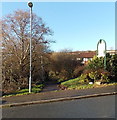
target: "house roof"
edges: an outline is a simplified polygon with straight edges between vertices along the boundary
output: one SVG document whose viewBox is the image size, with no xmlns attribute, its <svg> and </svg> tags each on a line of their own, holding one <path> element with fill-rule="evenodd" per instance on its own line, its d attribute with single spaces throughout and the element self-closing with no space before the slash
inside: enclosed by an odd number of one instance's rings
<svg viewBox="0 0 117 120">
<path fill-rule="evenodd" d="M 79 54 L 79 58 L 93 58 L 96 54 L 96 52 L 83 52 Z"/>
<path fill-rule="evenodd" d="M 77 55 L 78 58 L 92 58 L 96 55 L 96 51 L 74 51 L 76 52 L 71 52 L 72 54 Z"/>
</svg>

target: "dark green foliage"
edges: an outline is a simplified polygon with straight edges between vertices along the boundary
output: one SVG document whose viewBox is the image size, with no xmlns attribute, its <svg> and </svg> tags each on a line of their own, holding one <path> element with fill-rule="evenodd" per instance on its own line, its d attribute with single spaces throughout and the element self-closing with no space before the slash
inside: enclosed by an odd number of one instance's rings
<svg viewBox="0 0 117 120">
<path fill-rule="evenodd" d="M 84 74 L 88 74 L 89 78 L 95 80 L 93 81 L 98 81 L 96 80 L 103 82 L 115 82 L 115 81 L 117 77 L 117 54 L 113 55 L 111 55 L 107 53 L 106 56 L 106 70 L 104 70 L 104 58 L 101 57 L 99 58 L 95 56 L 91 61 L 89 61 L 86 67 L 86 71 L 85 69 Z"/>
<path fill-rule="evenodd" d="M 99 57 L 94 56 L 94 58 L 88 62 L 88 63 L 86 67 L 86 69 L 88 69 L 94 71 L 99 69 L 103 69 L 104 67 L 104 58 L 103 57 L 97 58 Z"/>
<path fill-rule="evenodd" d="M 110 65 L 110 69 L 109 69 L 111 73 L 112 78 L 114 82 L 117 82 L 117 54 L 116 54 L 112 56 L 111 55 Z"/>
</svg>

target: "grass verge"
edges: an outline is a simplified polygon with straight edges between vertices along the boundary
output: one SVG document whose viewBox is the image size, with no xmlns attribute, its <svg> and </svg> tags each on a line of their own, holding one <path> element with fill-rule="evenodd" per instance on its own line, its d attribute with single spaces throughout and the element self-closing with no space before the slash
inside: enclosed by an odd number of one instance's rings
<svg viewBox="0 0 117 120">
<path fill-rule="evenodd" d="M 100 85 L 96 84 L 90 84 L 87 82 L 81 83 L 79 78 L 74 78 L 76 79 L 72 79 L 61 83 L 60 87 L 64 89 L 86 89 L 90 88 L 103 87 L 113 85 L 117 85 L 117 82 L 115 83 L 101 84 Z"/>
<path fill-rule="evenodd" d="M 15 96 L 22 95 L 29 95 L 27 94 L 37 93 L 41 92 L 44 86 L 43 84 L 39 84 L 41 85 L 36 85 L 32 87 L 32 89 L 31 93 L 29 93 L 29 89 L 22 89 L 9 94 L 2 96 L 5 97 Z"/>
</svg>

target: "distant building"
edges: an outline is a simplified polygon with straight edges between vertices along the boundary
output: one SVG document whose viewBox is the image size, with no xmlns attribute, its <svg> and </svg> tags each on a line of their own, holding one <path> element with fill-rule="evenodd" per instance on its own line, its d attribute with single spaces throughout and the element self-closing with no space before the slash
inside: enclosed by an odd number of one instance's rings
<svg viewBox="0 0 117 120">
<path fill-rule="evenodd" d="M 87 60 L 92 60 L 93 57 L 96 56 L 96 51 L 75 51 L 73 52 L 69 52 L 72 54 L 76 55 L 76 59 L 78 60 L 82 60 L 82 63 L 85 64 L 89 61 Z M 113 55 L 117 54 L 117 50 L 107 50 L 106 53 L 110 53 L 108 54 Z"/>
<path fill-rule="evenodd" d="M 76 55 L 76 59 L 78 60 L 82 60 L 82 63 L 85 64 L 86 64 L 88 60 L 92 60 L 92 58 L 96 55 L 96 51 L 74 51 L 76 52 L 72 52 L 70 53 Z"/>
<path fill-rule="evenodd" d="M 107 50 L 107 53 L 111 54 L 109 55 L 113 55 L 117 54 L 117 50 Z"/>
</svg>

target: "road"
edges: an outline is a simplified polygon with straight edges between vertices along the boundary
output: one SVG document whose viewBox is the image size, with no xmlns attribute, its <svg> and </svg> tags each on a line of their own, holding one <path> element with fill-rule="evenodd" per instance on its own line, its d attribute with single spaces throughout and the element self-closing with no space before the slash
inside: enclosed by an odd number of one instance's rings
<svg viewBox="0 0 117 120">
<path fill-rule="evenodd" d="M 114 118 L 115 116 L 115 95 L 110 95 L 112 96 L 107 96 L 91 98 L 82 99 L 69 101 L 57 102 L 51 103 L 39 104 L 26 106 L 22 106 L 9 108 L 4 108 L 2 112 L 3 112 L 3 118 Z"/>
</svg>

